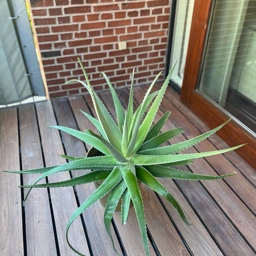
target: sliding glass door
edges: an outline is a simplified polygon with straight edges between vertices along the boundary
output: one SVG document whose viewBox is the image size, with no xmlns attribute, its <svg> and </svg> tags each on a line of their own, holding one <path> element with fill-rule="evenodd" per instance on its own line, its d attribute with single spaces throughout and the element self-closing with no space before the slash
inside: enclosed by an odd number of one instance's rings
<svg viewBox="0 0 256 256">
<path fill-rule="evenodd" d="M 253 133 L 256 133 L 256 0 L 230 0 L 228 1 L 217 1 L 214 7 L 205 54 L 199 87 L 199 91 L 222 107 Z"/>
<path fill-rule="evenodd" d="M 228 144 L 232 146 L 237 144 L 248 143 L 243 149 L 236 151 L 251 165 L 256 169 L 256 60 L 256 0 L 212 0 L 206 1 L 198 0 L 194 0 L 194 7 L 187 53 L 181 90 L 181 101 L 184 103 L 202 119 L 208 126 L 212 128 L 229 119 L 232 119 L 219 134 Z"/>
</svg>

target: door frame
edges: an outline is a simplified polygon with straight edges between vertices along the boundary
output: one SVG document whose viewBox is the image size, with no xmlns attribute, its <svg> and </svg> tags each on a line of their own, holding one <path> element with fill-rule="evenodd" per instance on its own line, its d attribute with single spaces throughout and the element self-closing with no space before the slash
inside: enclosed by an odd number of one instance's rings
<svg viewBox="0 0 256 256">
<path fill-rule="evenodd" d="M 204 53 L 210 21 L 213 8 L 212 8 L 216 1 L 214 0 L 195 0 L 194 11 L 192 20 L 191 29 L 184 75 L 180 99 L 188 107 L 211 128 L 215 127 L 226 121 L 230 118 L 222 109 L 199 93 L 197 89 Z M 245 146 L 237 150 L 236 152 L 249 163 L 252 167 L 256 169 L 256 138 L 243 127 L 233 120 L 231 120 L 227 125 L 218 132 L 218 135 L 231 146 L 234 146 L 240 144 L 246 144 Z"/>
</svg>

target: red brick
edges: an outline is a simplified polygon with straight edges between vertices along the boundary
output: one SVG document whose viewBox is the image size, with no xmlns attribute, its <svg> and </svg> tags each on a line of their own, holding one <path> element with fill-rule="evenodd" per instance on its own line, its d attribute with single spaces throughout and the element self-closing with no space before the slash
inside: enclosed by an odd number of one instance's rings
<svg viewBox="0 0 256 256">
<path fill-rule="evenodd" d="M 138 58 L 138 56 L 136 55 L 129 55 L 131 56 L 127 56 L 127 61 L 137 60 Z"/>
<path fill-rule="evenodd" d="M 138 17 L 138 11 L 129 11 L 128 13 L 128 17 Z"/>
<path fill-rule="evenodd" d="M 164 13 L 166 14 L 170 14 L 170 7 L 166 7 L 165 9 L 164 7 Z"/>
<path fill-rule="evenodd" d="M 138 41 L 138 43 L 139 46 L 145 45 L 149 45 L 149 41 L 147 40 L 142 40 Z"/>
<path fill-rule="evenodd" d="M 118 36 L 111 36 L 107 37 L 95 38 L 94 41 L 95 44 L 99 44 L 112 42 L 116 42 L 118 38 L 116 37 Z"/>
<path fill-rule="evenodd" d="M 50 9 L 49 10 L 49 15 L 51 16 L 62 15 L 62 9 L 60 8 L 52 8 Z"/>
<path fill-rule="evenodd" d="M 161 50 L 166 49 L 166 44 L 159 44 L 161 45 L 156 45 L 154 46 L 154 50 Z"/>
<path fill-rule="evenodd" d="M 33 3 L 32 1 L 31 5 L 32 9 L 34 7 L 42 7 L 53 6 L 53 0 L 43 0 L 45 1 L 40 1 Z"/>
<path fill-rule="evenodd" d="M 103 50 L 112 50 L 114 48 L 113 45 L 114 44 L 105 44 L 107 45 L 103 45 Z"/>
<path fill-rule="evenodd" d="M 53 59 L 46 59 L 48 60 L 45 59 L 43 60 L 42 61 L 43 65 L 50 65 L 55 64 L 55 60 Z"/>
<path fill-rule="evenodd" d="M 46 16 L 47 14 L 47 10 L 45 9 L 41 9 L 39 10 L 32 10 L 32 13 L 34 17 L 37 16 Z"/>
<path fill-rule="evenodd" d="M 85 47 L 81 48 L 76 48 L 76 50 L 77 54 L 83 53 L 87 53 L 88 51 L 88 47 Z"/>
<path fill-rule="evenodd" d="M 168 23 L 162 23 L 162 29 L 168 29 L 169 25 Z"/>
<path fill-rule="evenodd" d="M 37 18 L 33 20 L 35 21 L 34 22 L 35 26 L 43 25 L 47 25 L 56 24 L 56 19 L 54 18 Z"/>
<path fill-rule="evenodd" d="M 114 21 L 109 21 L 108 24 L 109 27 L 114 27 L 127 26 L 131 25 L 131 20 L 118 20 Z"/>
<path fill-rule="evenodd" d="M 108 58 L 103 60 L 103 64 L 111 64 L 109 63 L 113 64 L 115 62 L 114 58 Z"/>
<path fill-rule="evenodd" d="M 56 85 L 65 83 L 65 79 L 63 78 L 60 79 L 48 80 L 47 81 L 47 85 Z"/>
<path fill-rule="evenodd" d="M 71 84 L 67 84 L 62 86 L 62 90 L 65 90 L 78 88 L 82 87 L 82 84 L 78 83 L 73 83 Z"/>
<path fill-rule="evenodd" d="M 156 0 L 152 1 L 147 1 L 147 6 L 150 7 L 162 6 L 167 5 L 169 4 L 169 0 Z"/>
<path fill-rule="evenodd" d="M 97 29 L 105 28 L 106 24 L 105 22 L 97 22 L 95 23 L 87 23 L 81 24 L 81 28 L 82 30 Z"/>
<path fill-rule="evenodd" d="M 86 0 L 86 2 L 85 0 L 86 4 L 94 4 L 98 3 L 98 0 Z"/>
<path fill-rule="evenodd" d="M 113 19 L 113 17 L 112 13 L 104 13 L 101 15 L 101 19 L 104 20 Z"/>
<path fill-rule="evenodd" d="M 69 47 L 73 47 L 80 46 L 90 45 L 92 43 L 92 39 L 84 39 L 82 40 L 77 40 L 68 42 Z"/>
<path fill-rule="evenodd" d="M 57 6 L 64 5 L 68 5 L 69 4 L 69 0 L 55 0 L 55 2 Z"/>
<path fill-rule="evenodd" d="M 75 54 L 75 53 L 74 49 L 64 49 L 63 51 L 63 55 L 71 55 Z"/>
<path fill-rule="evenodd" d="M 55 98 L 67 96 L 67 91 L 63 91 L 59 92 L 49 93 L 50 98 Z"/>
<path fill-rule="evenodd" d="M 90 52 L 96 52 L 99 51 L 97 52 L 101 51 L 101 46 L 99 45 L 95 45 L 97 46 L 91 46 L 90 48 Z"/>
<path fill-rule="evenodd" d="M 158 51 L 154 51 L 149 53 L 149 58 L 153 58 L 158 57 L 159 53 Z M 165 46 L 165 48 L 166 48 L 166 47 Z"/>
<path fill-rule="evenodd" d="M 88 54 L 84 55 L 84 59 L 87 60 L 96 59 L 101 58 L 105 58 L 107 56 L 106 52 L 100 52 L 96 53 Z"/>
<path fill-rule="evenodd" d="M 136 33 L 138 30 L 138 26 L 130 26 L 128 27 L 127 28 L 127 32 L 130 33 Z"/>
<path fill-rule="evenodd" d="M 75 95 L 80 94 L 79 89 L 75 89 L 77 90 L 69 90 L 68 93 L 70 95 Z"/>
<path fill-rule="evenodd" d="M 70 7 L 68 7 L 64 9 L 64 13 L 67 14 L 73 14 L 86 13 L 91 12 L 91 8 L 90 6 L 86 6 L 82 5 L 84 6 Z"/>
<path fill-rule="evenodd" d="M 148 53 L 142 53 L 144 54 L 139 54 L 138 57 L 140 59 L 144 59 L 148 58 Z"/>
<path fill-rule="evenodd" d="M 65 69 L 72 69 L 76 68 L 76 64 L 74 63 L 68 63 L 70 64 L 65 64 Z"/>
<path fill-rule="evenodd" d="M 118 75 L 122 75 L 126 73 L 127 72 L 123 69 L 119 69 L 121 70 L 116 70 L 116 74 Z M 121 61 L 120 60 L 120 62 L 121 62 Z"/>
<path fill-rule="evenodd" d="M 92 60 L 91 63 L 92 66 L 98 66 L 102 64 L 102 60 L 101 59 L 99 60 Z"/>
<path fill-rule="evenodd" d="M 166 15 L 162 16 L 157 16 L 157 22 L 168 22 L 169 20 L 169 15 Z"/>
<path fill-rule="evenodd" d="M 139 66 L 143 64 L 142 63 L 141 61 L 133 61 L 131 62 L 126 62 L 121 64 L 122 68 L 133 67 Z"/>
<path fill-rule="evenodd" d="M 47 42 L 58 41 L 58 35 L 46 35 L 42 36 L 38 36 L 38 42 Z"/>
<path fill-rule="evenodd" d="M 131 52 L 129 51 L 131 50 L 127 49 L 125 50 L 119 51 L 121 50 L 113 51 L 109 52 L 109 56 L 111 57 L 116 56 L 128 54 Z M 104 49 L 104 46 L 103 47 Z"/>
<path fill-rule="evenodd" d="M 63 71 L 65 72 L 61 72 L 59 73 L 60 77 L 64 77 L 71 76 L 71 72 L 69 71 Z"/>
<path fill-rule="evenodd" d="M 106 29 L 102 30 L 103 35 L 113 35 L 114 33 L 114 29 Z"/>
<path fill-rule="evenodd" d="M 152 24 L 151 26 L 151 30 L 157 30 L 161 29 L 161 24 Z"/>
<path fill-rule="evenodd" d="M 60 34 L 61 40 L 66 40 L 73 39 L 73 33 L 66 33 L 64 34 Z"/>
<path fill-rule="evenodd" d="M 122 19 L 126 17 L 126 12 L 115 12 L 114 16 L 115 14 L 115 19 Z"/>
<path fill-rule="evenodd" d="M 129 41 L 128 40 L 127 45 L 128 48 L 132 48 L 136 46 L 137 46 L 137 42 L 135 41 Z"/>
<path fill-rule="evenodd" d="M 144 47 L 140 47 L 134 48 L 132 49 L 132 53 L 136 53 L 143 52 L 152 51 L 152 46 L 148 46 L 146 47 L 145 45 Z"/>
<path fill-rule="evenodd" d="M 98 5 L 94 6 L 94 12 L 101 12 L 108 11 L 119 10 L 119 8 L 118 4 L 109 4 L 107 5 Z"/>
<path fill-rule="evenodd" d="M 65 48 L 66 46 L 66 42 L 61 42 L 59 43 L 54 43 L 54 48 L 56 49 Z"/>
<path fill-rule="evenodd" d="M 52 44 L 51 43 L 45 44 L 41 44 L 40 42 L 39 46 L 40 50 L 48 50 L 52 49 Z"/>
<path fill-rule="evenodd" d="M 71 4 L 74 5 L 80 4 L 84 4 L 84 0 L 71 0 Z"/>
<path fill-rule="evenodd" d="M 60 86 L 48 86 L 48 90 L 49 92 L 58 91 L 60 90 Z"/>
<path fill-rule="evenodd" d="M 75 38 L 83 38 L 87 37 L 87 32 L 77 32 L 74 34 Z"/>
<path fill-rule="evenodd" d="M 148 25 L 143 25 L 145 26 L 140 26 L 139 29 L 139 31 L 149 31 L 150 30 L 150 26 Z"/>
<path fill-rule="evenodd" d="M 163 61 L 163 58 L 161 57 L 157 58 L 153 58 L 145 60 L 144 61 L 145 66 L 146 65 L 154 63 L 158 63 Z"/>
<path fill-rule="evenodd" d="M 83 15 L 79 15 L 77 16 L 73 16 L 72 18 L 73 22 L 81 22 L 85 21 L 85 16 Z"/>
<path fill-rule="evenodd" d="M 150 39 L 149 43 L 150 41 L 150 44 L 158 44 L 159 42 L 159 38 L 152 38 L 154 39 Z"/>
<path fill-rule="evenodd" d="M 98 68 L 99 72 L 103 72 L 105 71 L 112 70 L 110 71 L 117 69 L 119 66 L 119 64 L 113 64 L 113 65 L 99 66 Z"/>
<path fill-rule="evenodd" d="M 164 13 L 163 12 L 163 8 L 154 8 L 152 11 L 152 15 L 156 15 Z"/>
<path fill-rule="evenodd" d="M 155 17 L 143 17 L 145 18 L 140 18 L 134 19 L 133 23 L 136 24 L 141 24 L 150 23 L 154 23 L 155 21 Z"/>
<path fill-rule="evenodd" d="M 64 17 L 58 17 L 57 20 L 58 18 L 58 22 L 59 24 L 66 23 L 70 23 L 70 17 L 68 16 Z"/>
<path fill-rule="evenodd" d="M 163 37 L 162 39 L 161 37 L 161 43 L 167 43 L 167 37 Z"/>
<path fill-rule="evenodd" d="M 101 35 L 101 34 L 100 30 L 92 30 L 87 33 L 89 33 L 89 37 L 96 37 Z"/>
<path fill-rule="evenodd" d="M 99 14 L 88 14 L 87 16 L 87 20 L 90 21 L 96 21 L 100 20 L 99 16 L 101 15 Z"/>
<path fill-rule="evenodd" d="M 140 10 L 140 16 L 149 16 L 150 14 L 150 10 L 146 9 L 144 10 Z"/>
<path fill-rule="evenodd" d="M 50 32 L 49 27 L 37 27 L 36 30 L 37 34 L 46 34 Z"/>
<path fill-rule="evenodd" d="M 124 3 L 121 4 L 123 10 L 124 9 L 133 9 L 144 8 L 145 6 L 145 2 L 142 1 L 140 2 Z"/>
<path fill-rule="evenodd" d="M 120 34 L 124 34 L 125 32 L 125 28 L 123 27 L 118 27 L 120 28 L 115 28 L 115 34 L 118 34 L 116 35 Z"/>
<path fill-rule="evenodd" d="M 55 32 L 59 32 L 74 31 L 78 31 L 78 26 L 77 24 L 74 24 L 70 25 L 56 26 L 52 27 L 52 32 L 57 33 Z"/>
<path fill-rule="evenodd" d="M 161 30 L 157 31 L 147 32 L 144 33 L 144 38 L 159 37 L 166 35 L 165 34 L 165 32 Z"/>
<path fill-rule="evenodd" d="M 49 79 L 53 79 L 57 78 L 57 73 L 47 73 L 49 74 L 45 74 L 46 79 L 48 80 Z"/>
<path fill-rule="evenodd" d="M 57 63 L 63 63 L 76 62 L 78 58 L 78 56 L 67 56 L 69 57 L 65 57 L 57 58 Z"/>
<path fill-rule="evenodd" d="M 139 39 L 143 36 L 142 35 L 141 33 L 136 33 L 138 34 L 129 34 L 121 36 L 120 37 L 120 41 L 127 41 L 132 40 Z"/>
</svg>

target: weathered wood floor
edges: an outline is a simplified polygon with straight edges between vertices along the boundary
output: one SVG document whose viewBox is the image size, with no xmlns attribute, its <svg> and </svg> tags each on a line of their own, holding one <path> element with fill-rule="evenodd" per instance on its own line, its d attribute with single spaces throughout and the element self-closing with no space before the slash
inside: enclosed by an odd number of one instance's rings
<svg viewBox="0 0 256 256">
<path fill-rule="evenodd" d="M 191 226 L 184 224 L 174 209 L 163 200 L 143 187 L 143 192 L 150 244 L 151 255 L 175 256 L 179 255 L 212 256 L 216 255 L 241 256 L 255 255 L 256 241 L 256 222 L 255 218 L 256 206 L 255 194 L 256 172 L 234 152 L 197 161 L 182 170 L 211 175 L 238 172 L 235 176 L 223 180 L 199 182 L 164 180 L 163 183 L 181 204 L 191 224 Z M 66 244 L 65 235 L 65 226 L 72 213 L 88 196 L 94 189 L 94 185 L 83 185 L 75 188 L 43 189 L 34 189 L 27 201 L 23 203 L 24 196 L 26 192 L 17 187 L 21 184 L 33 183 L 35 176 L 22 176 L 0 172 L 0 256 L 28 255 L 33 256 L 75 255 Z M 85 145 L 73 138 L 48 127 L 58 124 L 82 130 L 91 126 L 78 110 L 90 111 L 94 114 L 89 97 L 82 96 L 66 99 L 62 99 L 0 110 L 0 169 L 28 169 L 59 164 L 65 161 L 57 155 L 65 153 L 78 156 L 85 156 L 87 149 Z M 115 255 L 103 224 L 103 207 L 97 203 L 76 220 L 71 229 L 70 235 L 72 244 L 80 251 L 86 255 L 105 256 Z M 198 118 L 179 102 L 177 93 L 169 88 L 161 107 L 162 112 L 169 110 L 173 112 L 164 129 L 172 127 L 183 127 L 185 131 L 183 135 L 178 136 L 172 141 L 179 141 L 196 136 L 208 129 Z M 125 226 L 120 225 L 120 216 L 116 214 L 113 223 L 113 231 L 118 249 L 122 255 L 135 256 L 144 255 L 143 248 L 133 209 Z M 207 151 L 228 146 L 215 134 L 210 139 L 199 144 L 186 152 Z M 63 173 L 47 179 L 50 182 L 67 179 L 71 174 Z M 135 91 L 136 100 L 142 99 L 145 87 L 138 87 Z M 105 92 L 100 94 L 103 100 L 108 106 L 111 101 L 109 93 Z M 128 100 L 128 91 L 124 89 L 118 92 L 122 100 Z M 74 176 L 79 174 L 74 172 Z"/>
</svg>

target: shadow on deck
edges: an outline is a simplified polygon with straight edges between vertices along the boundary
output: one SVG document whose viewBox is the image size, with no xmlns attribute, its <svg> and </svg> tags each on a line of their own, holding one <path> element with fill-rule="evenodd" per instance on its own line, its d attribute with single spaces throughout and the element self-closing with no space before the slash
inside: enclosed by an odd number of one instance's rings
<svg viewBox="0 0 256 256">
<path fill-rule="evenodd" d="M 212 175 L 238 172 L 235 176 L 223 180 L 202 182 L 162 180 L 164 185 L 180 203 L 191 225 L 185 225 L 172 206 L 142 186 L 148 230 L 151 254 L 167 256 L 186 255 L 206 256 L 223 255 L 255 255 L 256 241 L 256 222 L 255 217 L 256 207 L 255 194 L 256 172 L 234 152 L 225 155 L 210 157 L 206 159 L 197 160 L 192 164 L 181 169 L 198 173 Z M 26 192 L 17 187 L 21 184 L 28 184 L 34 182 L 35 176 L 21 176 L 0 172 L 0 222 L 2 234 L 0 238 L 0 251 L 2 256 L 26 255 L 37 256 L 41 255 L 60 256 L 75 255 L 66 244 L 65 235 L 66 223 L 73 212 L 91 193 L 95 189 L 92 184 L 79 186 L 75 188 L 41 189 L 34 189 L 24 204 L 23 199 Z M 65 153 L 69 155 L 82 156 L 86 155 L 87 150 L 86 145 L 67 135 L 47 127 L 57 124 L 83 130 L 91 126 L 78 110 L 94 112 L 89 96 L 80 96 L 67 99 L 58 99 L 51 102 L 43 102 L 0 110 L 0 169 L 12 169 L 16 170 L 36 168 L 65 163 L 58 155 Z M 103 218 L 104 208 L 98 202 L 80 217 L 70 229 L 71 244 L 86 255 L 109 256 L 115 255 L 104 227 Z M 180 141 L 194 137 L 209 129 L 196 116 L 180 103 L 178 94 L 169 87 L 158 116 L 169 109 L 172 113 L 164 129 L 174 127 L 184 127 L 185 133 L 176 137 L 172 141 Z M 132 209 L 126 226 L 121 226 L 119 214 L 115 214 L 113 222 L 113 233 L 117 247 L 122 255 L 135 256 L 144 255 L 143 248 L 133 209 Z M 228 147 L 218 136 L 214 135 L 208 140 L 202 142 L 186 152 L 208 151 Z M 49 183 L 70 178 L 70 172 L 48 177 Z M 135 92 L 135 100 L 142 99 L 144 92 L 144 87 L 136 87 Z M 123 102 L 129 98 L 127 89 L 117 90 Z M 107 106 L 111 102 L 109 92 L 104 92 L 100 95 Z M 80 171 L 72 172 L 73 177 L 78 175 Z"/>
</svg>

